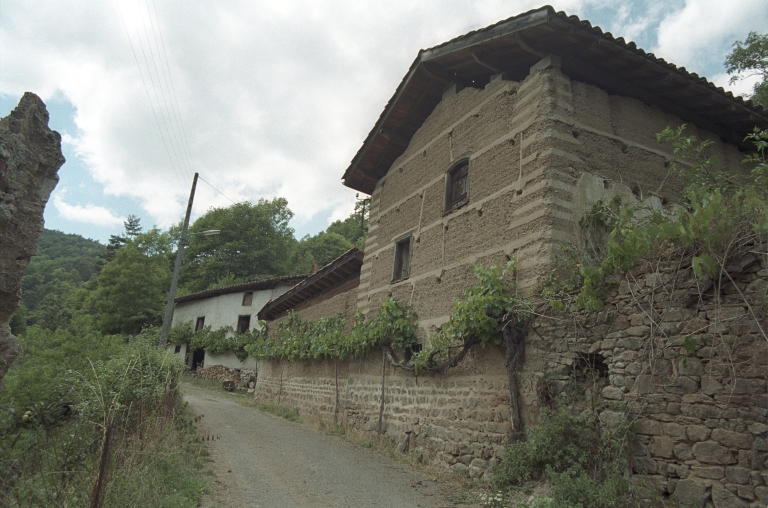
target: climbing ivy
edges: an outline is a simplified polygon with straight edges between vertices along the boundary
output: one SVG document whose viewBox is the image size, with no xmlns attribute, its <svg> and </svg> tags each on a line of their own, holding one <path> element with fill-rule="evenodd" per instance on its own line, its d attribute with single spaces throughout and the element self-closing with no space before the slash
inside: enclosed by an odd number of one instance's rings
<svg viewBox="0 0 768 508">
<path fill-rule="evenodd" d="M 191 349 L 202 349 L 211 354 L 220 354 L 232 351 L 238 359 L 242 361 L 248 356 L 245 346 L 256 341 L 265 334 L 265 323 L 260 320 L 257 327 L 243 333 L 235 333 L 232 327 L 228 326 L 213 330 L 208 326 L 194 332 L 191 321 L 175 325 L 169 331 L 169 342 L 173 344 L 188 344 Z"/>
<path fill-rule="evenodd" d="M 494 265 L 487 269 L 480 265 L 473 263 L 472 268 L 478 280 L 476 285 L 465 289 L 463 297 L 455 301 L 453 311 L 448 321 L 439 332 L 430 337 L 431 346 L 416 354 L 411 362 L 415 370 L 443 370 L 455 364 L 458 360 L 450 353 L 458 349 L 457 355 L 463 356 L 473 346 L 477 344 L 483 346 L 487 344 L 498 345 L 502 343 L 502 329 L 506 326 L 519 326 L 525 323 L 530 315 L 530 306 L 526 299 L 517 296 L 510 288 L 506 281 L 506 276 L 514 273 L 515 261 L 511 260 L 503 267 Z"/>
<path fill-rule="evenodd" d="M 543 294 L 555 309 L 561 310 L 569 303 L 586 310 L 597 310 L 603 306 L 600 289 L 602 282 L 617 273 L 624 273 L 651 253 L 680 248 L 688 249 L 690 267 L 699 279 L 719 277 L 728 262 L 743 253 L 744 247 L 754 243 L 759 235 L 768 233 L 768 163 L 765 158 L 768 147 L 768 131 L 757 131 L 746 137 L 756 145 L 757 152 L 745 158 L 744 162 L 756 164 L 749 174 L 718 170 L 715 158 L 704 154 L 711 141 L 698 141 L 697 136 L 685 136 L 685 125 L 676 130 L 668 128 L 657 135 L 660 142 L 671 142 L 675 153 L 670 163 L 670 173 L 684 178 L 687 183 L 681 194 L 681 205 L 670 210 L 660 210 L 642 205 L 623 203 L 615 200 L 609 203 L 598 202 L 582 223 L 582 227 L 599 223 L 611 227 L 604 250 L 596 260 L 589 260 L 583 255 L 570 257 L 571 267 L 562 267 L 544 285 Z"/>
<path fill-rule="evenodd" d="M 302 361 L 312 359 L 362 357 L 377 348 L 383 348 L 392 364 L 407 370 L 444 370 L 455 365 L 473 345 L 498 344 L 502 343 L 502 330 L 505 326 L 523 324 L 530 314 L 526 303 L 509 289 L 505 276 L 514 272 L 514 262 L 510 261 L 505 267 L 495 265 L 487 269 L 477 264 L 472 265 L 478 280 L 477 284 L 465 290 L 463 298 L 456 301 L 450 319 L 439 332 L 430 337 L 430 345 L 414 355 L 409 354 L 417 343 L 418 316 L 410 305 L 403 304 L 391 297 L 383 301 L 375 317 L 367 322 L 359 311 L 346 333 L 347 322 L 341 315 L 307 322 L 291 311 L 285 319 L 277 323 L 271 336 L 261 335 L 245 346 L 245 351 L 257 359 L 282 359 L 290 361 Z"/>
<path fill-rule="evenodd" d="M 341 315 L 312 321 L 303 320 L 295 312 L 290 311 L 287 318 L 278 322 L 272 335 L 259 337 L 245 348 L 256 359 L 282 359 L 290 361 L 303 361 L 311 359 L 359 357 L 363 356 L 375 348 L 384 345 L 399 351 L 404 351 L 416 343 L 417 316 L 410 306 L 400 304 L 392 297 L 383 302 L 375 318 L 366 322 L 359 310 L 356 314 L 350 331 L 345 333 L 346 321 Z"/>
</svg>

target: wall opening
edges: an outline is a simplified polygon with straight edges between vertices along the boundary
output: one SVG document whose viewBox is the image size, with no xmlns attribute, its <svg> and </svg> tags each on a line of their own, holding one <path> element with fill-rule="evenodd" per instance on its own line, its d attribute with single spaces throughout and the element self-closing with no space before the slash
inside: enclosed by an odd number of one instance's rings
<svg viewBox="0 0 768 508">
<path fill-rule="evenodd" d="M 401 281 L 399 280 L 407 279 L 409 275 L 411 251 L 412 236 L 408 235 L 408 236 L 399 240 L 395 244 L 395 253 L 392 277 L 392 282 Z"/>
<path fill-rule="evenodd" d="M 238 316 L 237 329 L 237 333 L 241 334 L 249 330 L 251 316 L 249 315 Z"/>
<path fill-rule="evenodd" d="M 253 296 L 253 292 L 245 292 L 243 296 L 242 305 L 243 306 L 251 306 L 252 304 Z"/>
</svg>

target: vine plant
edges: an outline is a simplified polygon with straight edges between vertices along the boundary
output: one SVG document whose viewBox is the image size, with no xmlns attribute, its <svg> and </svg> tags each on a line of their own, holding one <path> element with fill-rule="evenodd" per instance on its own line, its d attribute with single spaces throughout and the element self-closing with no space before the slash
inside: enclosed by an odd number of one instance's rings
<svg viewBox="0 0 768 508">
<path fill-rule="evenodd" d="M 493 266 L 487 269 L 477 264 L 472 265 L 479 282 L 475 286 L 465 289 L 463 298 L 456 301 L 450 319 L 439 332 L 430 337 L 430 345 L 413 355 L 407 354 L 417 343 L 418 316 L 410 305 L 405 305 L 390 297 L 383 301 L 375 317 L 366 322 L 359 310 L 349 328 L 342 315 L 313 321 L 304 321 L 294 312 L 289 312 L 288 317 L 277 324 L 273 335 L 267 338 L 264 334 L 245 346 L 246 351 L 257 359 L 282 359 L 290 361 L 300 361 L 312 359 L 360 357 L 379 347 L 383 348 L 392 366 L 415 372 L 423 371 L 440 372 L 457 365 L 474 345 L 499 344 L 503 341 L 503 329 L 524 326 L 529 314 L 529 307 L 523 298 L 516 296 L 505 283 L 505 276 L 515 268 L 512 260 L 505 267 Z"/>
<path fill-rule="evenodd" d="M 726 267 L 764 241 L 768 228 L 768 163 L 765 158 L 768 147 L 768 131 L 756 131 L 746 137 L 755 144 L 757 151 L 743 160 L 755 165 L 749 174 L 718 170 L 714 157 L 704 155 L 711 142 L 684 135 L 684 125 L 675 130 L 668 127 L 657 135 L 659 142 L 672 142 L 674 156 L 670 162 L 670 173 L 683 178 L 687 182 L 681 194 L 682 205 L 668 210 L 656 209 L 641 205 L 622 203 L 616 199 L 608 203 L 598 202 L 582 222 L 582 227 L 610 231 L 603 251 L 594 256 L 580 249 L 570 249 L 570 258 L 544 286 L 542 294 L 556 310 L 561 310 L 570 305 L 587 310 L 598 310 L 604 306 L 600 289 L 602 283 L 628 271 L 649 255 L 661 252 L 686 251 L 685 262 L 700 281 L 715 280 L 719 285 L 730 278 Z"/>
</svg>

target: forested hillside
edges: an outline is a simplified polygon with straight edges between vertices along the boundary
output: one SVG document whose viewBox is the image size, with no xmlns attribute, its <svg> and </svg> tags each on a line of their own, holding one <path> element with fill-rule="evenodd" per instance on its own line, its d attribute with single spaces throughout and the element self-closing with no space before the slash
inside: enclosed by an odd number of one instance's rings
<svg viewBox="0 0 768 508">
<path fill-rule="evenodd" d="M 96 276 L 96 264 L 105 251 L 105 246 L 96 241 L 84 238 L 75 234 L 66 234 L 59 231 L 45 229 L 39 239 L 37 255 L 33 257 L 22 280 L 22 313 L 26 312 L 26 320 L 28 324 L 52 325 L 61 306 L 61 299 L 72 290 L 84 287 Z"/>
<path fill-rule="evenodd" d="M 102 333 L 136 334 L 146 327 L 161 325 L 164 301 L 168 293 L 181 224 L 164 231 L 155 228 L 145 231 L 136 216 L 128 216 L 121 234 L 112 235 L 107 246 L 77 235 L 45 230 L 41 236 L 38 249 L 22 281 L 22 305 L 11 323 L 15 334 L 23 334 L 28 326 L 37 325 L 47 329 L 70 328 L 76 317 L 87 321 Z M 297 240 L 289 223 L 293 214 L 282 197 L 255 203 L 240 203 L 224 208 L 211 209 L 192 224 L 185 249 L 178 295 L 237 283 L 284 275 L 310 273 L 316 265 L 322 266 L 355 246 L 363 248 L 367 226 L 366 201 L 361 201 L 356 211 L 346 219 L 333 222 L 325 231 Z M 213 236 L 197 235 L 205 230 L 219 230 L 220 234 Z"/>
</svg>

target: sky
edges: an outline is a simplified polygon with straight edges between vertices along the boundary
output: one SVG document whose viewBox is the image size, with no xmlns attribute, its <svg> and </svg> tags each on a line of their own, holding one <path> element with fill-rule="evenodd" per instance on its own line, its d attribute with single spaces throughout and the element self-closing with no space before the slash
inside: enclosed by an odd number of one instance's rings
<svg viewBox="0 0 768 508">
<path fill-rule="evenodd" d="M 308 0 L 197 2 L 174 0 L 15 0 L 0 2 L 0 117 L 8 115 L 26 90 L 38 94 L 48 106 L 51 127 L 62 134 L 65 163 L 45 211 L 46 227 L 106 242 L 111 234 L 121 234 L 126 216 L 139 216 L 143 226 L 165 228 L 182 221 L 194 172 L 200 173 L 192 220 L 211 208 L 284 196 L 295 216 L 291 222 L 298 238 L 324 230 L 332 221 L 346 218 L 354 209 L 356 192 L 341 185 L 341 177 L 419 51 L 542 5 L 538 0 L 393 0 L 388 2 L 352 0 Z M 730 85 L 722 63 L 735 40 L 744 40 L 749 31 L 768 32 L 768 4 L 763 0 L 626 0 L 552 0 L 551 5 L 603 29 L 738 94 L 751 92 L 752 80 Z"/>
</svg>

